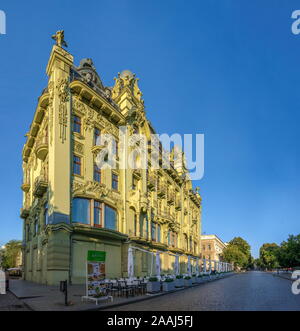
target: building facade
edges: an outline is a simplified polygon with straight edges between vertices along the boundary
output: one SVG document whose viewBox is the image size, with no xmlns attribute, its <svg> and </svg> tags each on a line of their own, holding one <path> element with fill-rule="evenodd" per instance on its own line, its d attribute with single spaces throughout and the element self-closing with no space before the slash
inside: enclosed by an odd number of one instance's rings
<svg viewBox="0 0 300 331">
<path fill-rule="evenodd" d="M 223 251 L 226 247 L 227 244 L 223 242 L 220 238 L 215 235 L 201 235 L 201 256 L 203 259 L 217 261 L 223 261 L 222 257 Z"/>
<path fill-rule="evenodd" d="M 188 256 L 199 257 L 201 225 L 201 198 L 198 192 L 194 191 L 185 166 L 171 155 L 171 165 L 169 169 L 152 169 L 151 161 L 147 161 L 147 168 L 139 167 L 140 155 L 136 153 L 136 167 L 129 169 L 121 165 L 128 161 L 129 153 L 128 149 L 122 147 L 119 127 L 126 129 L 127 135 L 122 137 L 134 149 L 139 145 L 138 134 L 143 135 L 147 138 L 146 154 L 154 151 L 149 138 L 156 132 L 146 117 L 144 104 L 136 76 L 127 70 L 118 75 L 113 87 L 105 87 L 96 70 L 91 59 L 83 59 L 78 67 L 74 65 L 73 56 L 61 46 L 65 45 L 63 31 L 59 31 L 54 37 L 57 43 L 53 47 L 47 67 L 48 84 L 38 99 L 38 103 L 23 151 L 23 206 L 21 210 L 21 216 L 24 222 L 23 258 L 24 262 L 24 279 L 50 285 L 66 279 L 75 284 L 84 283 L 86 276 L 86 257 L 89 250 L 106 251 L 106 277 L 127 277 L 127 257 L 129 245 L 143 250 L 135 252 L 135 276 L 150 275 L 153 264 L 153 256 L 147 252 L 166 252 L 160 256 L 162 273 L 172 273 L 174 266 L 174 256 L 167 253 L 181 254 L 180 260 L 181 272 L 186 272 Z M 105 150 L 105 142 L 98 140 L 105 135 L 113 136 L 116 142 L 114 146 L 116 166 L 111 169 L 99 168 L 97 160 L 99 153 Z M 162 152 L 160 144 L 156 153 Z"/>
</svg>

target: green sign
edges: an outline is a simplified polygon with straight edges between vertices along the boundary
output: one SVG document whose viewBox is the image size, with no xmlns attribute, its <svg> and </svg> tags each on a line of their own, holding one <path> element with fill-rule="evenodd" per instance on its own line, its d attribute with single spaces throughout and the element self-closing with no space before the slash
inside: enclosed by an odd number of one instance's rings
<svg viewBox="0 0 300 331">
<path fill-rule="evenodd" d="M 94 262 L 105 262 L 106 256 L 106 252 L 100 251 L 88 251 L 87 257 L 87 261 Z"/>
</svg>

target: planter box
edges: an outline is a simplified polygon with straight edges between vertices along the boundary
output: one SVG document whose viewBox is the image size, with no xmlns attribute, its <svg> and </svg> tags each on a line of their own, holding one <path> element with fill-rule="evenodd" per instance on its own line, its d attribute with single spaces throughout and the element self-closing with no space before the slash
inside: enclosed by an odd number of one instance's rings
<svg viewBox="0 0 300 331">
<path fill-rule="evenodd" d="M 209 276 L 205 276 L 202 278 L 202 282 L 206 282 L 209 281 Z"/>
<path fill-rule="evenodd" d="M 196 277 L 196 282 L 199 284 L 204 282 L 204 278 L 202 277 Z"/>
<path fill-rule="evenodd" d="M 184 285 L 185 287 L 189 287 L 192 286 L 192 279 L 188 280 L 184 279 Z"/>
<path fill-rule="evenodd" d="M 175 287 L 184 287 L 184 280 L 182 279 L 175 279 L 174 284 L 175 282 Z"/>
<path fill-rule="evenodd" d="M 175 290 L 175 281 L 171 282 L 163 282 L 163 291 L 166 292 L 167 292 Z"/>
<path fill-rule="evenodd" d="M 161 290 L 161 286 L 160 282 L 156 281 L 158 282 L 150 282 L 150 280 L 147 284 L 147 292 L 150 293 L 160 292 Z"/>
<path fill-rule="evenodd" d="M 191 279 L 193 284 L 196 284 L 197 282 L 197 277 L 192 277 Z"/>
</svg>

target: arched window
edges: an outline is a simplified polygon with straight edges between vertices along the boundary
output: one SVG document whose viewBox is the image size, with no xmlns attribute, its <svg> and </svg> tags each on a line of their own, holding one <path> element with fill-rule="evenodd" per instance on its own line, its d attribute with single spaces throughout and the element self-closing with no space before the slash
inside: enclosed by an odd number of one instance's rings
<svg viewBox="0 0 300 331">
<path fill-rule="evenodd" d="M 90 201 L 89 199 L 81 198 L 74 198 L 72 204 L 72 221 L 73 223 L 90 224 Z"/>
</svg>

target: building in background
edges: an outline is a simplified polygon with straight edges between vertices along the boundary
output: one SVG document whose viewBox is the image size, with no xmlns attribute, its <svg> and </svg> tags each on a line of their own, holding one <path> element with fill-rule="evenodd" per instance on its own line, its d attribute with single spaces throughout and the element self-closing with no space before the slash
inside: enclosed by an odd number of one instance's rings
<svg viewBox="0 0 300 331">
<path fill-rule="evenodd" d="M 201 235 L 201 252 L 202 258 L 204 258 L 208 260 L 218 261 L 222 261 L 222 254 L 228 243 L 224 243 L 220 238 L 215 235 Z"/>
<path fill-rule="evenodd" d="M 55 284 L 66 279 L 75 284 L 84 283 L 86 278 L 86 257 L 89 250 L 106 251 L 106 276 L 110 278 L 115 277 L 127 276 L 127 254 L 130 245 L 140 249 L 135 251 L 134 262 L 135 276 L 149 275 L 153 269 L 153 255 L 147 253 L 165 252 L 161 256 L 161 273 L 173 273 L 175 260 L 171 254 L 181 254 L 180 261 L 181 273 L 186 272 L 188 256 L 199 257 L 201 225 L 201 198 L 198 192 L 194 191 L 185 165 L 175 162 L 173 149 L 170 169 L 140 169 L 138 166 L 141 161 L 137 155 L 135 162 L 137 166 L 135 170 L 122 168 L 120 164 L 121 157 L 127 161 L 127 151 L 121 148 L 119 138 L 119 126 L 126 127 L 133 144 L 139 144 L 138 140 L 134 142 L 137 133 L 145 135 L 148 140 L 147 153 L 151 152 L 150 135 L 156 132 L 146 117 L 144 104 L 136 76 L 127 70 L 118 75 L 112 88 L 105 86 L 95 68 L 91 59 L 83 59 L 78 67 L 74 65 L 73 56 L 63 49 L 64 42 L 63 31 L 59 31 L 54 37 L 57 43 L 52 50 L 47 68 L 48 84 L 38 99 L 38 103 L 23 151 L 23 206 L 20 213 L 24 221 L 24 276 L 26 280 L 47 284 Z M 105 146 L 99 140 L 100 134 L 111 134 L 118 141 L 115 147 L 117 166 L 113 169 L 99 169 L 95 157 Z M 156 152 L 161 153 L 161 145 Z"/>
</svg>

